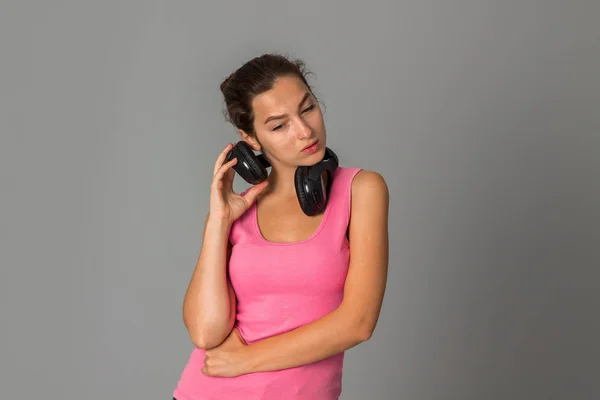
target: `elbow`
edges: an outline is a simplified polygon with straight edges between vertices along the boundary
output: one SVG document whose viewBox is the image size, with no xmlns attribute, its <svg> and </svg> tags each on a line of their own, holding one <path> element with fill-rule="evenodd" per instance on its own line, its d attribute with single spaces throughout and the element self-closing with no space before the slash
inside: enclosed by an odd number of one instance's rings
<svg viewBox="0 0 600 400">
<path fill-rule="evenodd" d="M 188 333 L 189 338 L 194 347 L 201 349 L 206 349 L 207 347 L 207 343 L 206 336 L 201 334 L 198 329 L 193 328 L 195 327 L 190 326 L 186 326 Z"/>
<path fill-rule="evenodd" d="M 197 333 L 196 333 L 189 331 L 189 337 L 191 342 L 194 346 L 195 348 L 202 349 L 207 349 L 208 347 L 208 342 L 205 337 Z"/>
<path fill-rule="evenodd" d="M 199 325 L 188 325 L 187 328 L 190 340 L 195 347 L 201 349 L 209 349 L 217 346 L 222 343 L 226 336 L 225 327 L 222 328 L 212 327 L 206 324 Z"/>
<path fill-rule="evenodd" d="M 349 307 L 340 308 L 340 312 L 342 313 L 346 330 L 350 335 L 350 341 L 356 344 L 359 344 L 370 340 L 374 332 L 377 321 L 377 317 L 364 312 L 357 312 L 356 307 L 347 306 Z"/>
<path fill-rule="evenodd" d="M 208 341 L 201 337 L 194 337 L 190 336 L 191 341 L 195 348 L 202 349 L 206 350 L 215 347 L 215 345 L 209 341 Z"/>
<path fill-rule="evenodd" d="M 190 339 L 192 343 L 196 348 L 201 349 L 210 349 L 215 347 L 219 345 L 223 340 L 215 335 L 211 335 L 195 333 L 190 333 Z"/>
<path fill-rule="evenodd" d="M 222 343 L 227 336 L 229 331 L 232 329 L 233 325 L 232 321 L 215 321 L 207 322 L 209 321 L 191 320 L 184 317 L 184 323 L 187 330 L 190 340 L 195 347 L 201 349 L 208 349 L 213 348 Z"/>
<path fill-rule="evenodd" d="M 371 339 L 374 330 L 367 327 L 360 327 L 356 330 L 357 336 L 357 340 L 359 343 L 366 342 Z"/>
<path fill-rule="evenodd" d="M 356 320 L 354 332 L 356 333 L 356 340 L 360 343 L 369 341 L 371 338 L 375 329 L 375 323 L 368 321 L 365 319 L 361 319 L 357 321 Z"/>
</svg>

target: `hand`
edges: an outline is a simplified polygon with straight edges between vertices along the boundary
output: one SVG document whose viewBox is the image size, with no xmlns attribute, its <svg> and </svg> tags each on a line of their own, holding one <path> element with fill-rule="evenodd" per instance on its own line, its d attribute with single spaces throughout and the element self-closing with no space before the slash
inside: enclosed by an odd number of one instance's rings
<svg viewBox="0 0 600 400">
<path fill-rule="evenodd" d="M 229 151 L 233 146 L 230 142 L 222 151 L 219 155 L 214 166 L 213 179 L 211 186 L 210 201 L 210 216 L 231 223 L 240 217 L 253 203 L 260 192 L 268 185 L 268 180 L 254 186 L 247 191 L 244 196 L 234 193 L 233 188 L 233 183 L 235 172 L 232 168 L 237 162 L 237 158 L 225 163 L 226 158 Z"/>
<path fill-rule="evenodd" d="M 248 363 L 248 354 L 247 352 L 248 346 L 241 336 L 237 328 L 233 328 L 227 338 L 219 345 L 205 351 L 205 365 L 202 369 L 202 373 L 207 376 L 224 377 L 235 377 L 249 372 Z"/>
</svg>

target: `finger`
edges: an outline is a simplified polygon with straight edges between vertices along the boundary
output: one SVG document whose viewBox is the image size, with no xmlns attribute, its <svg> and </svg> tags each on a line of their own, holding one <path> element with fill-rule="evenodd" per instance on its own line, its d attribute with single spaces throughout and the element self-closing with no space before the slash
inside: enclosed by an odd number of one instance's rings
<svg viewBox="0 0 600 400">
<path fill-rule="evenodd" d="M 228 143 L 219 155 L 214 165 L 213 173 L 213 177 L 217 172 L 220 167 L 221 167 L 225 160 L 229 151 L 230 151 L 233 146 L 233 144 L 232 143 Z"/>
<path fill-rule="evenodd" d="M 217 171 L 213 179 L 214 182 L 217 183 L 221 181 L 224 181 L 225 174 L 232 170 L 230 169 L 238 162 L 237 158 L 235 158 L 230 161 L 222 165 Z"/>
<path fill-rule="evenodd" d="M 233 145 L 232 143 L 228 143 L 225 147 L 220 153 L 215 162 L 213 172 L 213 176 L 217 173 L 218 169 L 222 166 L 226 159 L 227 155 L 231 149 L 232 149 Z"/>
<path fill-rule="evenodd" d="M 237 163 L 237 158 L 235 158 L 230 161 L 222 165 L 216 172 L 213 179 L 213 182 L 217 182 L 221 181 L 224 175 L 231 167 Z"/>
<path fill-rule="evenodd" d="M 254 186 L 247 191 L 243 197 L 247 201 L 248 205 L 252 205 L 258 195 L 265 189 L 269 182 L 265 180 L 265 181 L 262 182 Z"/>
<path fill-rule="evenodd" d="M 225 185 L 226 185 L 228 189 L 232 189 L 233 187 L 233 183 L 235 176 L 235 170 L 234 170 L 231 168 L 227 170 L 228 171 L 224 174 L 223 181 Z"/>
</svg>

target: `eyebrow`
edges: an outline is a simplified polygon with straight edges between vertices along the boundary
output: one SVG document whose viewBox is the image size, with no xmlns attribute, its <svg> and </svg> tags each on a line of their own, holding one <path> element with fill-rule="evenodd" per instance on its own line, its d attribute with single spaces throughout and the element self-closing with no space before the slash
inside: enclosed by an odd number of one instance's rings
<svg viewBox="0 0 600 400">
<path fill-rule="evenodd" d="M 273 120 L 284 118 L 286 115 L 287 114 L 284 114 L 280 115 L 274 115 L 267 118 L 264 123 L 266 124 L 267 123 Z M 311 95 L 311 93 L 310 92 L 306 92 L 299 104 L 300 107 Z"/>
</svg>

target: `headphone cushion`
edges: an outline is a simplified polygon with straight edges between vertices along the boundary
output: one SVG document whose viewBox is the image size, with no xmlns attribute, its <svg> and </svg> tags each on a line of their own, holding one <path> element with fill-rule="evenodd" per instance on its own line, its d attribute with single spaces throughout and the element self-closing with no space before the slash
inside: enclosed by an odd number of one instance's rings
<svg viewBox="0 0 600 400">
<path fill-rule="evenodd" d="M 294 180 L 296 192 L 301 208 L 305 214 L 311 216 L 315 214 L 319 210 L 315 210 L 315 206 L 311 200 L 311 196 L 305 193 L 305 180 L 308 173 L 308 167 L 304 166 L 300 166 L 295 170 Z"/>
<path fill-rule="evenodd" d="M 250 147 L 246 142 L 239 142 L 237 145 L 240 154 L 243 160 L 238 160 L 238 164 L 241 169 L 240 161 L 246 163 L 256 179 L 245 179 L 250 183 L 257 184 L 263 181 L 268 178 L 268 173 L 266 169 L 260 162 Z"/>
</svg>

